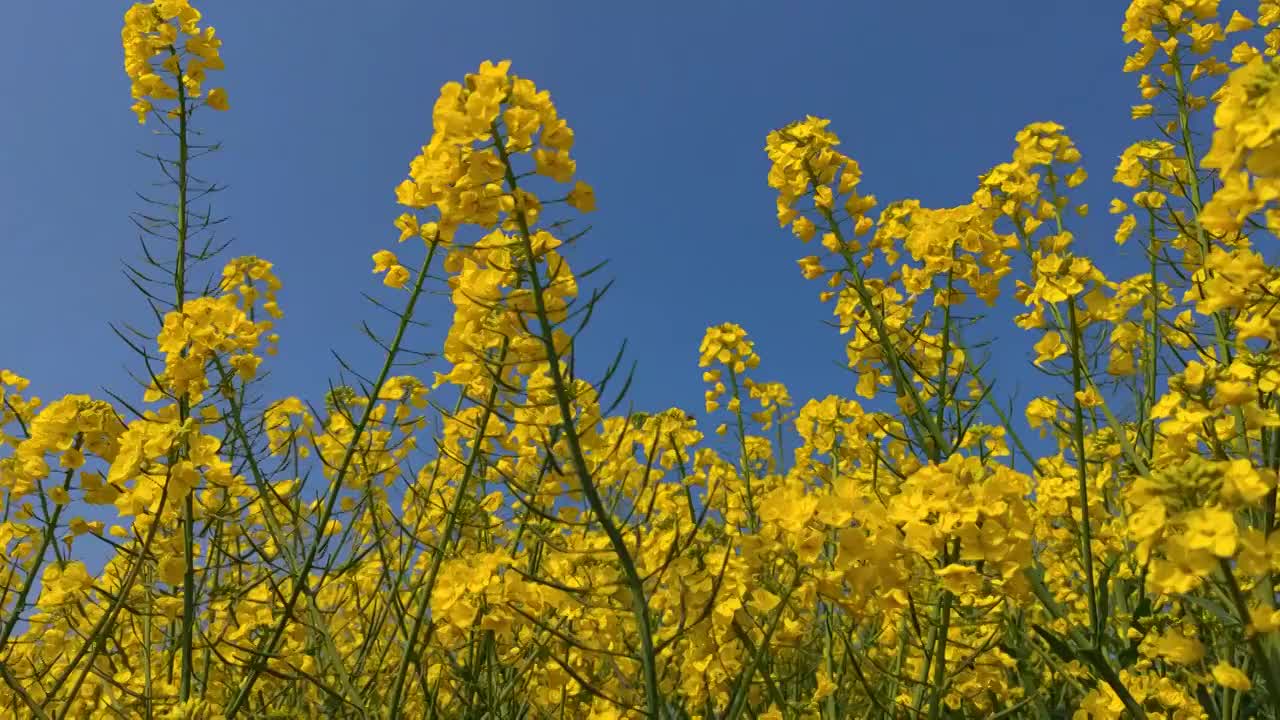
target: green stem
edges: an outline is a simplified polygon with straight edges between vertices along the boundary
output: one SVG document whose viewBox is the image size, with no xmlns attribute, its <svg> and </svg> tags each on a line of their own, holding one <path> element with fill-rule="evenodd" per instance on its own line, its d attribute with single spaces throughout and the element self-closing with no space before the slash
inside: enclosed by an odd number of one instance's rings
<svg viewBox="0 0 1280 720">
<path fill-rule="evenodd" d="M 59 718 L 66 717 L 81 686 L 92 669 L 95 661 L 105 645 L 105 638 L 112 631 L 116 616 L 123 607 L 133 586 L 146 562 L 151 546 L 160 524 L 159 520 L 167 504 L 169 483 L 166 479 L 154 517 L 141 544 L 137 555 L 116 592 L 116 596 L 109 607 L 87 635 L 84 642 L 53 683 L 46 697 L 45 703 L 52 701 L 83 658 L 89 653 L 88 660 L 67 697 L 67 702 Z"/>
<path fill-rule="evenodd" d="M 646 718 L 658 720 L 661 704 L 650 618 L 644 586 L 624 539 L 604 505 L 588 468 L 575 423 L 568 389 L 562 373 L 560 355 L 555 346 L 553 327 L 547 312 L 543 287 L 532 245 L 531 234 L 526 214 L 518 208 L 513 214 L 518 224 L 522 246 L 527 263 L 538 326 L 538 336 L 544 346 L 547 364 L 571 461 L 585 497 L 619 561 L 630 593 L 641 646 L 641 657 L 646 699 Z M 509 191 L 518 198 L 519 188 L 511 160 L 495 123 L 492 128 L 496 148 L 504 168 Z"/>
<path fill-rule="evenodd" d="M 24 704 L 32 714 L 32 717 L 42 720 L 49 720 L 48 715 L 44 713 L 43 709 L 37 704 L 18 680 L 13 676 L 4 662 L 0 660 L 0 676 L 6 684 Z"/>
<path fill-rule="evenodd" d="M 1081 330 L 1077 314 L 1074 298 L 1067 298 L 1070 327 L 1074 415 L 1072 430 L 1077 464 L 1078 493 L 1081 513 L 1081 533 L 1080 542 L 1085 584 L 1084 590 L 1087 597 L 1091 636 L 1096 644 L 1100 635 L 1101 623 L 1097 605 L 1091 523 L 1089 508 L 1089 495 L 1084 424 L 1084 409 L 1079 396 L 1084 392 L 1084 376 L 1085 372 Z"/>
<path fill-rule="evenodd" d="M 17 592 L 11 612 L 0 632 L 0 653 L 4 650 L 26 607 L 27 599 L 39 575 L 44 556 L 53 542 L 60 517 L 67 505 L 56 505 L 51 516 L 42 533 L 40 543 L 34 554 L 32 567 L 23 580 L 23 585 Z M 74 469 L 69 469 L 64 473 L 63 488 L 69 488 Z M 82 443 L 82 438 L 77 438 L 72 446 L 78 450 Z M 17 567 L 16 557 L 13 562 Z"/>
<path fill-rule="evenodd" d="M 946 652 L 947 648 L 951 611 L 952 593 L 944 588 L 941 600 L 940 619 L 938 630 L 935 650 L 932 657 L 933 671 L 930 706 L 928 716 L 929 720 L 938 720 L 941 713 L 945 689 Z"/>
<path fill-rule="evenodd" d="M 189 153 L 188 134 L 188 110 L 186 90 L 180 60 L 175 70 L 179 109 L 178 137 L 179 149 L 177 162 L 176 181 L 178 194 L 177 202 L 176 254 L 173 278 L 175 294 L 175 308 L 178 313 L 183 312 L 185 299 L 186 249 L 189 231 L 188 216 Z M 183 589 L 183 614 L 180 632 L 181 660 L 179 700 L 185 703 L 190 697 L 194 666 L 193 639 L 196 616 L 194 561 L 194 488 L 183 498 L 182 519 L 184 566 Z M 179 426 L 184 427 L 190 413 L 189 397 L 184 393 L 178 400 Z M 171 462 L 185 457 L 186 440 L 184 434 L 171 455 Z M 169 52 L 177 58 L 177 51 L 171 47 Z"/>
<path fill-rule="evenodd" d="M 1275 716 L 1280 718 L 1280 673 L 1271 655 L 1264 646 L 1258 633 L 1250 633 L 1248 639 L 1248 644 L 1255 660 L 1261 668 L 1265 677 L 1267 693 Z M 1225 559 L 1219 559 L 1219 565 L 1228 591 L 1242 623 L 1247 627 L 1251 620 L 1248 604 L 1236 579 L 1230 563 Z"/>
<path fill-rule="evenodd" d="M 903 369 L 899 354 L 890 339 L 884 319 L 874 302 L 866 285 L 856 260 L 848 249 L 843 232 L 830 208 L 820 207 L 820 211 L 841 247 L 840 253 L 846 265 L 845 270 L 854 281 L 850 284 L 866 311 L 885 356 L 885 362 L 893 377 L 899 395 L 906 394 L 913 406 L 912 416 L 917 418 L 924 427 L 927 435 L 923 444 L 928 458 L 933 462 L 939 462 L 945 446 L 942 430 L 927 409 L 917 389 Z M 811 184 L 817 186 L 817 178 L 811 173 Z"/>
<path fill-rule="evenodd" d="M 746 496 L 749 526 L 754 533 L 759 531 L 759 522 L 755 509 L 752 485 L 753 476 L 749 462 L 746 441 L 745 426 L 741 404 L 740 389 L 737 374 L 733 367 L 728 367 L 736 409 L 734 410 L 740 449 L 740 460 Z"/>
<path fill-rule="evenodd" d="M 496 378 L 491 386 L 473 439 L 471 451 L 446 518 L 446 525 L 434 550 L 431 563 L 422 586 L 418 591 L 421 595 L 416 615 L 393 681 L 391 701 L 388 707 L 388 720 L 398 719 L 403 696 L 404 680 L 413 657 L 418 636 L 430 610 L 431 595 L 451 537 L 456 527 L 458 515 L 477 461 L 481 453 L 486 429 L 496 406 L 500 384 Z M 499 368 L 505 360 L 509 340 L 504 338 L 495 363 Z"/>
<path fill-rule="evenodd" d="M 323 529 L 331 518 L 347 474 L 354 459 L 359 442 L 371 420 L 377 399 L 394 365 L 412 317 L 437 246 L 433 245 L 418 273 L 404 312 L 400 317 L 394 337 L 388 348 L 381 370 L 370 390 L 369 397 L 359 420 L 353 430 L 351 439 L 346 448 L 337 473 L 331 485 L 316 527 Z M 311 545 L 296 577 L 289 598 L 279 610 L 280 617 L 253 660 L 248 674 L 225 712 L 226 720 L 233 720 L 248 699 L 256 680 L 266 668 L 267 658 L 274 654 L 288 624 L 298 600 L 303 593 L 310 591 L 310 582 L 307 574 L 314 563 L 323 543 L 317 539 Z"/>
<path fill-rule="evenodd" d="M 1211 249 L 1211 240 L 1200 219 L 1203 206 L 1199 178 L 1196 172 L 1197 158 L 1190 123 L 1189 91 L 1184 80 L 1178 52 L 1176 46 L 1170 58 L 1175 82 L 1180 138 L 1187 165 L 1189 177 L 1188 183 L 1196 238 L 1201 254 L 1201 276 L 1198 281 L 1194 281 L 1201 296 L 1204 297 L 1204 284 L 1212 275 L 1204 264 Z M 1226 367 L 1232 360 L 1230 334 L 1231 322 L 1226 310 L 1220 309 L 1212 314 L 1219 363 Z M 1246 421 L 1241 407 L 1237 404 L 1231 408 L 1236 427 L 1237 452 L 1244 458 L 1248 458 L 1250 453 Z M 1268 597 L 1269 606 L 1274 607 L 1274 597 Z"/>
</svg>

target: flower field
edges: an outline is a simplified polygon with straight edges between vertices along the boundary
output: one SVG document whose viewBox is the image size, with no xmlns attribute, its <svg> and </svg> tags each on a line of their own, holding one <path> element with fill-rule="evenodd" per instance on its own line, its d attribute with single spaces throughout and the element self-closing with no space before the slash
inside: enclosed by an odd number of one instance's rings
<svg viewBox="0 0 1280 720">
<path fill-rule="evenodd" d="M 333 367 L 338 381 L 321 397 L 268 397 L 262 381 L 288 343 L 277 331 L 289 301 L 272 261 L 223 251 L 198 206 L 218 185 L 193 170 L 237 98 L 217 81 L 224 66 L 215 3 L 157 0 L 128 8 L 121 32 L 125 77 L 161 183 L 134 217 L 145 242 L 128 275 L 155 322 L 142 333 L 121 332 L 139 381 L 129 392 L 44 398 L 16 366 L 0 374 L 0 718 L 69 719 L 391 718 L 724 720 L 1033 718 L 1280 719 L 1280 252 L 1280 0 L 1228 11 L 1216 0 L 1132 0 L 1122 18 L 1137 119 L 1152 131 L 1114 161 L 1110 207 L 1092 209 L 1078 197 L 1090 174 L 1066 127 L 1050 121 L 1027 124 L 953 208 L 880 197 L 836 136 L 841 121 L 810 116 L 760 135 L 776 200 L 776 242 L 789 242 L 816 298 L 812 313 L 842 339 L 851 382 L 810 400 L 765 375 L 749 317 L 708 327 L 697 353 L 705 404 L 640 413 L 624 357 L 590 368 L 577 351 L 608 285 L 576 260 L 597 195 L 575 158 L 576 127 L 517 62 L 489 61 L 443 86 L 404 177 L 386 179 L 400 212 L 357 276 L 391 328 L 370 334 L 382 358 L 372 367 Z M 1109 215 L 1115 245 L 1140 250 L 1141 266 L 1119 275 L 1109 252 L 1084 253 L 1077 229 L 1090 213 Z M 991 353 L 1026 353 L 1036 397 L 1014 404 L 987 363 Z M 416 333 L 429 312 L 448 319 L 440 347 L 421 348 Z"/>
</svg>

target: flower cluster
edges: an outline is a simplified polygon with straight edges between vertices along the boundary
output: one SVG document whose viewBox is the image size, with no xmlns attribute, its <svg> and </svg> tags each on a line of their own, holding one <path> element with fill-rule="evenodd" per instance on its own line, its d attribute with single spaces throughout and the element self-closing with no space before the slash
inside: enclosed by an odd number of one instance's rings
<svg viewBox="0 0 1280 720">
<path fill-rule="evenodd" d="M 200 27 L 201 13 L 187 0 L 154 0 L 149 3 L 135 3 L 125 14 L 122 36 L 125 70 L 132 84 L 131 92 L 135 102 L 132 107 L 141 125 L 152 111 L 160 111 L 172 116 L 185 114 L 192 102 L 202 96 L 207 72 L 225 69 L 220 53 L 221 42 L 212 26 Z M 223 88 L 211 88 L 204 98 L 204 104 L 215 110 L 226 110 L 229 104 Z"/>
</svg>

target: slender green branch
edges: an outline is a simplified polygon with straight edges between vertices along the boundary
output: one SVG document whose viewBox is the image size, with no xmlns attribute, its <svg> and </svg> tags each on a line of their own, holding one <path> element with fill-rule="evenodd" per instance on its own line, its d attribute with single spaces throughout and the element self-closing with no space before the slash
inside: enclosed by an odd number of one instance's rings
<svg viewBox="0 0 1280 720">
<path fill-rule="evenodd" d="M 353 430 L 334 478 L 331 483 L 316 527 L 323 529 L 331 518 L 360 441 L 373 416 L 376 400 L 389 376 L 411 321 L 432 261 L 438 246 L 433 244 L 417 275 L 404 311 L 400 317 L 394 337 L 388 349 L 381 369 L 369 392 L 369 400 Z M 303 592 L 310 592 L 310 580 L 307 574 L 314 563 L 323 544 L 318 538 L 309 548 L 298 575 L 294 578 L 293 587 L 288 599 L 280 610 L 280 617 L 254 657 L 248 673 L 225 712 L 226 720 L 232 720 L 244 706 L 258 678 L 266 668 L 267 658 L 274 654 L 292 617 L 293 609 Z"/>
<path fill-rule="evenodd" d="M 572 464 L 585 497 L 619 561 L 631 596 L 641 647 L 641 658 L 646 698 L 646 716 L 651 720 L 658 720 L 661 704 L 648 604 L 643 583 L 625 541 L 600 497 L 583 451 L 570 400 L 570 393 L 562 373 L 560 354 L 555 345 L 554 330 L 547 311 L 542 282 L 532 244 L 532 236 L 525 213 L 519 208 L 515 213 L 530 281 L 538 325 L 538 336 L 544 347 L 547 366 L 560 415 L 562 430 L 569 449 Z M 499 156 L 504 168 L 509 191 L 518 198 L 519 188 L 515 171 L 496 122 L 492 130 Z"/>
</svg>

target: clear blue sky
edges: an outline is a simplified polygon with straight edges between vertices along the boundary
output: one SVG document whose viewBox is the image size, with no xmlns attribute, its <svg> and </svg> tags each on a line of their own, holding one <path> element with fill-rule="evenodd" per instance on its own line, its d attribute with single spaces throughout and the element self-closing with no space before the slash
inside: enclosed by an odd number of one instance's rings
<svg viewBox="0 0 1280 720">
<path fill-rule="evenodd" d="M 776 223 L 763 146 L 767 131 L 807 114 L 827 116 L 865 172 L 864 188 L 885 200 L 912 195 L 933 206 L 966 202 L 980 173 L 1010 157 L 1015 132 L 1030 121 L 1058 120 L 1075 139 L 1093 176 L 1084 191 L 1095 210 L 1083 234 L 1084 250 L 1108 262 L 1114 219 L 1105 213 L 1112 169 L 1123 147 L 1150 129 L 1128 119 L 1136 77 L 1124 75 L 1120 27 L 1126 3 L 1116 0 L 855 1 L 833 2 L 472 2 L 223 0 L 199 3 L 223 40 L 230 113 L 204 116 L 206 128 L 226 149 L 206 173 L 232 188 L 217 199 L 238 253 L 274 260 L 284 282 L 281 356 L 271 362 L 273 392 L 319 400 L 336 367 L 328 351 L 336 348 L 368 370 L 376 359 L 358 324 L 374 314 L 358 293 L 383 290 L 371 273 L 370 253 L 396 244 L 394 188 L 430 132 L 430 110 L 440 84 L 474 70 L 483 59 L 513 59 L 513 71 L 548 89 L 576 132 L 579 176 L 595 185 L 600 209 L 574 263 L 579 268 L 606 256 L 617 284 L 600 311 L 581 360 L 594 378 L 624 337 L 640 367 L 633 395 L 640 410 L 701 406 L 697 348 L 706 325 L 730 320 L 747 326 L 764 360 L 757 377 L 787 381 L 799 400 L 832 392 L 852 395 L 852 380 L 835 366 L 844 354 L 814 284 L 800 278 L 795 259 L 809 252 Z M 132 116 L 119 43 L 123 1 L 11 2 L 0 25 L 0 259 L 0 365 L 28 375 L 41 396 L 126 388 L 123 368 L 134 359 L 108 328 L 108 321 L 145 318 L 143 304 L 117 269 L 139 253 L 128 213 L 156 174 L 135 150 L 156 147 Z M 1004 379 L 1022 379 L 1022 400 L 1029 399 L 1031 336 L 1012 330 L 1015 343 L 999 360 Z M 447 325 L 450 309 L 439 301 L 427 305 L 426 319 Z"/>
</svg>

